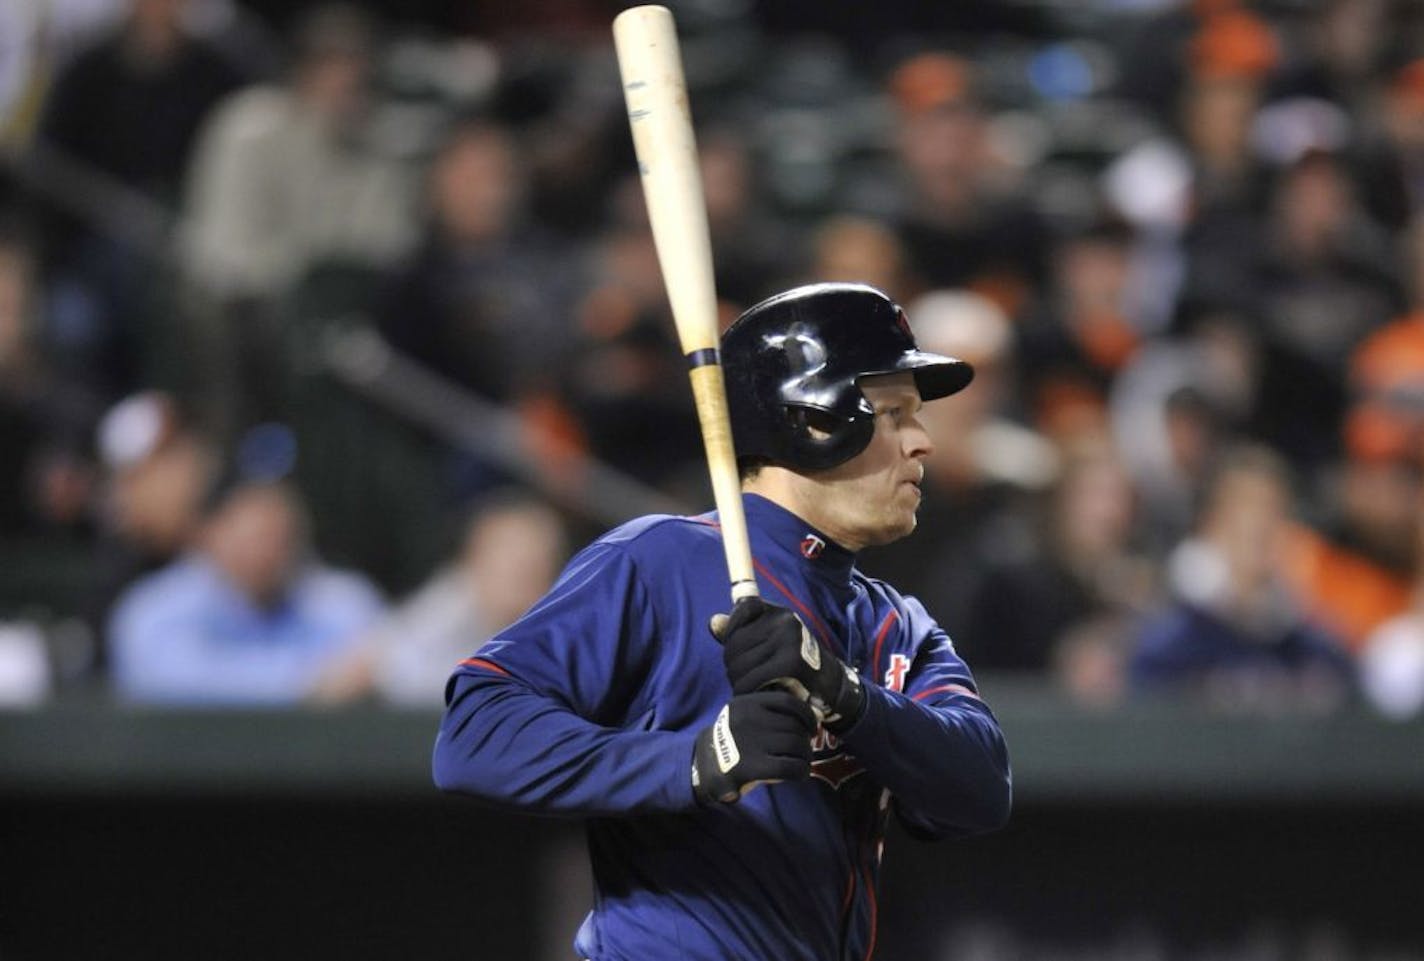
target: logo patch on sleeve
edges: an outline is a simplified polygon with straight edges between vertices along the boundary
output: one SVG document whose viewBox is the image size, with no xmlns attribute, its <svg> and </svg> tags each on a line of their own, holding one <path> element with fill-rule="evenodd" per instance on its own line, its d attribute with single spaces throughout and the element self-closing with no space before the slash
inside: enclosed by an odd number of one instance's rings
<svg viewBox="0 0 1424 961">
<path fill-rule="evenodd" d="M 911 665 L 910 659 L 903 654 L 892 654 L 885 675 L 884 685 L 887 689 L 898 692 L 903 691 L 908 671 Z"/>
</svg>

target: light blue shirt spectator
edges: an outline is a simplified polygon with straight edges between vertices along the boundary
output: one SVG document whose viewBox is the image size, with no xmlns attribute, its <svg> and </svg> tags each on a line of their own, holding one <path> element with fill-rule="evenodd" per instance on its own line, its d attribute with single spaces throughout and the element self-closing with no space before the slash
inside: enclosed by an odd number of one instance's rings
<svg viewBox="0 0 1424 961">
<path fill-rule="evenodd" d="M 196 538 L 195 551 L 135 584 L 119 599 L 109 619 L 114 685 L 128 699 L 153 703 L 280 705 L 299 702 L 361 642 L 361 635 L 384 613 L 380 596 L 362 576 L 325 567 L 309 553 L 304 512 L 295 491 L 280 483 L 242 483 L 216 499 Z"/>
<path fill-rule="evenodd" d="M 191 555 L 138 582 L 122 597 L 112 616 L 111 633 L 114 679 L 120 693 L 131 700 L 162 703 L 283 704 L 299 702 L 315 682 L 382 613 L 382 601 L 374 589 L 359 576 L 314 565 L 297 572 L 283 597 L 270 608 L 261 607 L 224 577 L 215 564 L 199 555 Z"/>
</svg>

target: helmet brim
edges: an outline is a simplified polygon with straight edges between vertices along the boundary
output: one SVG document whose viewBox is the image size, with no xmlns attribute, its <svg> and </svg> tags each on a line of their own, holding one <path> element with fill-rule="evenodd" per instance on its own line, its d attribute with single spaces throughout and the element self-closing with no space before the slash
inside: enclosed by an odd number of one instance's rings
<svg viewBox="0 0 1424 961">
<path fill-rule="evenodd" d="M 926 402 L 952 395 L 966 388 L 974 378 L 974 369 L 969 363 L 952 357 L 913 349 L 904 352 L 889 369 L 863 372 L 855 379 L 859 382 L 867 377 L 906 372 L 912 372 L 922 401 Z"/>
</svg>

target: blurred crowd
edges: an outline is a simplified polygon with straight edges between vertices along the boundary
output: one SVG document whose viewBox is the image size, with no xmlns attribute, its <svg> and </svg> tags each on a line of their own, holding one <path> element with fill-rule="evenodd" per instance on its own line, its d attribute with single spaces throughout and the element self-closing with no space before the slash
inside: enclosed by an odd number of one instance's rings
<svg viewBox="0 0 1424 961">
<path fill-rule="evenodd" d="M 439 703 L 448 668 L 540 596 L 574 546 L 619 515 L 599 477 L 698 512 L 709 504 L 691 404 L 642 203 L 607 26 L 618 5 L 545 3 L 515 30 L 455 32 L 384 22 L 370 7 L 309 4 L 272 23 L 235 0 L 91 0 L 5 6 L 0 26 L 0 702 L 27 703 L 95 687 L 149 703 Z M 859 37 L 779 31 L 739 4 L 679 7 L 724 322 L 768 294 L 808 280 L 864 280 L 905 304 L 922 346 L 971 360 L 979 374 L 969 391 L 923 412 L 934 443 L 917 534 L 862 558 L 863 569 L 924 600 L 977 672 L 1041 678 L 1093 709 L 1168 692 L 1230 711 L 1324 711 L 1359 702 L 1398 718 L 1424 711 L 1424 4 L 1412 0 L 1145 0 L 1044 6 L 1029 29 L 941 24 Z M 363 390 L 334 360 L 358 333 L 382 391 Z M 421 420 L 400 404 L 434 383 L 448 416 Z"/>
</svg>

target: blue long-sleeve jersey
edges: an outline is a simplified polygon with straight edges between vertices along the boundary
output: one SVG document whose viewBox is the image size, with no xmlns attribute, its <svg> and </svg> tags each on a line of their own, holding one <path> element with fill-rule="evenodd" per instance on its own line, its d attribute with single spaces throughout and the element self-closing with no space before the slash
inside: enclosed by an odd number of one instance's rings
<svg viewBox="0 0 1424 961">
<path fill-rule="evenodd" d="M 694 740 L 732 695 L 708 618 L 728 608 L 726 567 L 716 517 L 646 517 L 617 528 L 579 553 L 541 602 L 461 664 L 447 686 L 447 708 L 434 753 L 437 785 L 527 812 L 587 817 L 597 901 L 575 940 L 576 952 L 595 961 L 768 961 L 864 961 L 874 949 L 881 845 L 891 808 L 917 837 L 962 836 L 999 827 L 1009 815 L 1010 777 L 1004 739 L 964 663 L 921 604 L 856 571 L 853 557 L 790 512 L 758 496 L 744 498 L 761 595 L 798 613 L 825 648 L 858 669 L 867 689 L 866 713 L 838 739 L 818 732 L 811 779 L 762 786 L 732 805 L 701 806 L 690 788 Z"/>
</svg>

